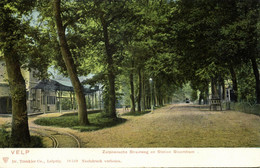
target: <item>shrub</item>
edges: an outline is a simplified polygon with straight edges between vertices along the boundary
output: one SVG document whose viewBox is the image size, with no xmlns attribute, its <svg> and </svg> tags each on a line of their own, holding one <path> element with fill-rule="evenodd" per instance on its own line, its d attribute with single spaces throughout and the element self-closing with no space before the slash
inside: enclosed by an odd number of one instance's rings
<svg viewBox="0 0 260 168">
<path fill-rule="evenodd" d="M 37 136 L 31 136 L 31 141 L 29 145 L 18 145 L 12 142 L 11 136 L 9 131 L 7 131 L 8 127 L 9 126 L 5 124 L 3 125 L 2 126 L 0 130 L 0 148 L 6 148 L 19 147 L 23 147 L 36 148 L 43 147 L 43 143 L 41 138 Z"/>
<path fill-rule="evenodd" d="M 31 142 L 29 146 L 31 148 L 38 148 L 45 147 L 43 145 L 42 138 L 41 138 L 38 136 L 31 136 Z"/>
<path fill-rule="evenodd" d="M 6 131 L 7 127 L 6 125 L 2 125 L 2 127 L 0 129 L 0 147 L 3 148 L 12 146 L 10 144 L 10 134 L 7 130 Z"/>
</svg>

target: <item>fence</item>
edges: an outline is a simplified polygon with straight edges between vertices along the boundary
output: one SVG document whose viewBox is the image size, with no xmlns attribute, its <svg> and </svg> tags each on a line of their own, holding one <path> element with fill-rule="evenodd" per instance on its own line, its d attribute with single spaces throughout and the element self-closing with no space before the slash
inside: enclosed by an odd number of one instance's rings
<svg viewBox="0 0 260 168">
<path fill-rule="evenodd" d="M 233 110 L 242 112 L 252 114 L 259 115 L 260 117 L 260 104 L 245 102 L 241 102 L 235 103 L 231 102 L 230 105 L 230 109 Z"/>
</svg>

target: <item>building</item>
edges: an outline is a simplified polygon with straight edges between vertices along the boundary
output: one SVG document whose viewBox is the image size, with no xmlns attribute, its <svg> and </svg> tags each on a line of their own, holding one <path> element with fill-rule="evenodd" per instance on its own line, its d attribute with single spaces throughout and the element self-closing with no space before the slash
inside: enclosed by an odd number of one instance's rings
<svg viewBox="0 0 260 168">
<path fill-rule="evenodd" d="M 7 75 L 5 63 L 2 57 L 0 57 L 0 114 L 11 114 L 11 110 L 12 104 L 11 99 L 10 90 L 8 82 L 8 75 Z M 21 70 L 21 71 L 26 83 L 27 97 L 27 103 L 28 107 L 30 107 L 29 105 L 30 103 L 29 98 L 31 94 L 31 88 L 32 88 L 37 85 L 39 80 L 35 77 L 35 71 L 30 72 L 24 69 Z M 30 108 L 27 110 L 30 111 Z"/>
<path fill-rule="evenodd" d="M 77 107 L 74 90 L 71 83 L 67 79 L 66 81 L 62 80 L 60 80 L 46 79 L 39 82 L 35 87 L 31 88 L 31 96 L 32 96 L 30 101 L 31 107 L 31 109 L 35 112 L 41 111 L 42 112 L 51 112 L 58 111 L 60 112 L 66 110 L 75 110 Z M 101 98 L 101 93 L 99 89 L 96 85 L 93 89 L 84 87 L 84 92 L 86 99 L 87 107 L 89 108 L 96 109 L 100 107 L 100 103 L 102 103 Z M 68 78 L 63 78 L 66 79 Z"/>
<path fill-rule="evenodd" d="M 36 71 L 30 71 L 23 69 L 21 71 L 26 83 L 27 99 L 27 107 L 28 113 L 35 113 L 56 112 L 60 112 L 63 110 L 73 110 L 77 108 L 74 91 L 69 79 L 59 76 L 58 79 L 53 79 L 43 80 L 39 80 L 36 76 Z M 11 114 L 11 110 L 12 104 L 9 85 L 8 82 L 8 78 L 7 74 L 4 60 L 0 56 L 0 114 Z M 102 100 L 101 93 L 98 87 L 94 87 L 94 89 L 89 88 L 85 88 L 85 92 L 87 103 L 87 107 L 92 109 L 101 107 Z"/>
</svg>

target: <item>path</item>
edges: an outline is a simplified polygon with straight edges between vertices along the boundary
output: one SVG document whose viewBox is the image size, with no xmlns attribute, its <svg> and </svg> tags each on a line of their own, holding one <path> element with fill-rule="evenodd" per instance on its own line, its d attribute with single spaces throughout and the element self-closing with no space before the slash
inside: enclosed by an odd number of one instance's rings
<svg viewBox="0 0 260 168">
<path fill-rule="evenodd" d="M 35 120 L 42 117 L 56 117 L 61 115 L 61 113 L 51 113 L 47 114 L 30 116 L 27 118 L 29 119 L 28 124 L 29 122 L 30 135 L 34 135 L 39 136 L 41 137 L 43 141 L 43 145 L 48 148 L 75 148 L 81 147 L 81 143 L 77 136 L 76 136 L 72 133 L 70 133 L 72 130 L 68 128 L 62 128 L 47 126 L 43 126 L 37 125 L 34 123 L 34 119 Z M 0 125 L 5 124 L 10 124 L 11 122 L 11 118 L 10 116 L 8 117 L 0 117 Z"/>
<path fill-rule="evenodd" d="M 38 116 L 29 117 L 29 124 L 30 134 L 33 135 L 41 136 L 43 139 L 43 143 L 45 147 L 52 148 L 52 147 L 57 148 L 76 148 L 81 147 L 81 143 L 78 137 L 76 136 L 72 133 L 69 132 L 72 131 L 68 128 L 61 128 L 57 127 L 45 126 L 36 125 L 34 122 L 34 120 L 35 120 L 42 117 L 56 117 L 61 115 L 61 113 L 48 113 L 50 114 L 45 114 Z"/>
<path fill-rule="evenodd" d="M 233 111 L 210 111 L 207 109 L 200 108 L 199 106 L 184 104 L 177 105 L 170 105 L 156 110 L 152 113 L 149 113 L 142 116 L 122 116 L 127 119 L 127 122 L 117 126 L 96 131 L 88 132 L 81 132 L 67 128 L 43 127 L 42 128 L 52 129 L 69 133 L 77 136 L 81 141 L 81 146 L 84 147 L 160 147 L 260 147 L 260 118 L 259 116 Z M 29 125 L 35 127 L 35 125 L 31 122 L 38 117 L 44 117 L 44 115 L 32 118 L 29 118 Z M 0 124 L 7 120 L 7 118 L 0 118 Z M 48 114 L 48 118 L 51 115 L 56 116 L 61 114 L 56 113 L 54 114 Z"/>
<path fill-rule="evenodd" d="M 86 132 L 78 134 L 79 138 L 84 142 L 83 147 L 219 147 L 260 146 L 260 117 L 258 116 L 232 111 L 211 111 L 199 108 L 199 106 L 181 104 L 179 105 L 170 105 L 157 110 L 152 113 L 137 117 L 127 117 L 128 121 L 121 125 L 114 127 L 92 132 Z"/>
</svg>

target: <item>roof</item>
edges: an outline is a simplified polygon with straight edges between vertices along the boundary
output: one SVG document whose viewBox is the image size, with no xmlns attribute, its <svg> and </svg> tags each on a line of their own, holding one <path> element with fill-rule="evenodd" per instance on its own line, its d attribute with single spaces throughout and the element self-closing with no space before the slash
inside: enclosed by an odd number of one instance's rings
<svg viewBox="0 0 260 168">
<path fill-rule="evenodd" d="M 65 77 L 61 74 L 60 74 L 53 66 L 48 69 L 48 73 L 51 74 L 51 79 L 55 81 L 56 81 L 62 85 L 70 87 L 73 89 L 73 88 L 70 78 L 66 77 Z M 99 86 L 94 86 L 94 88 L 90 88 L 92 87 L 89 85 L 83 85 L 84 87 L 84 94 L 87 94 L 95 92 L 99 90 Z M 80 76 L 78 77 L 80 81 L 81 82 L 85 80 L 93 77 L 95 75 L 91 74 L 87 75 L 89 76 Z"/>
<path fill-rule="evenodd" d="M 52 91 L 74 91 L 73 87 L 72 86 L 68 86 L 61 83 L 55 80 L 48 79 L 50 80 L 45 79 L 45 80 L 40 81 L 36 86 L 31 89 L 38 89 Z M 97 91 L 100 89 L 96 87 L 94 88 L 96 89 L 84 88 L 84 94 L 92 93 Z M 68 85 L 70 84 L 68 83 L 67 83 Z"/>
<path fill-rule="evenodd" d="M 49 80 L 45 79 L 45 80 L 40 81 L 36 86 L 31 89 L 35 89 L 47 90 L 51 91 L 73 91 L 73 87 L 69 86 L 66 86 L 54 80 Z"/>
</svg>

